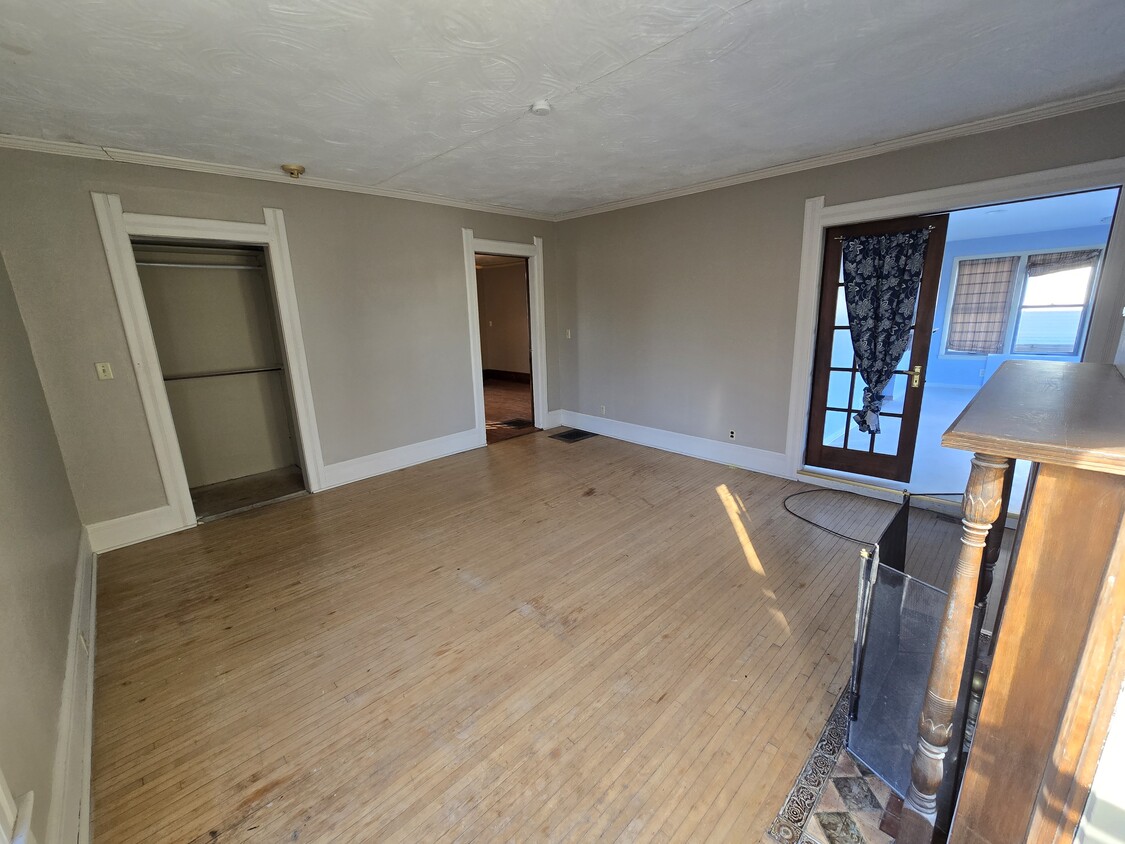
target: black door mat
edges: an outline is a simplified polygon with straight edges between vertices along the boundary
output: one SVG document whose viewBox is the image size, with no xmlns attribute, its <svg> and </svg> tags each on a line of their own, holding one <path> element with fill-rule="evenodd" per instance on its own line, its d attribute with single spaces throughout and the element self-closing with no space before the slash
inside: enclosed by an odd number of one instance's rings
<svg viewBox="0 0 1125 844">
<path fill-rule="evenodd" d="M 517 429 L 532 427 L 534 427 L 534 421 L 522 418 L 514 418 L 498 423 L 502 427 Z"/>
<path fill-rule="evenodd" d="M 559 433 L 550 435 L 550 437 L 564 442 L 571 443 L 577 442 L 589 438 L 597 436 L 597 434 L 577 429 L 570 429 Z"/>
</svg>

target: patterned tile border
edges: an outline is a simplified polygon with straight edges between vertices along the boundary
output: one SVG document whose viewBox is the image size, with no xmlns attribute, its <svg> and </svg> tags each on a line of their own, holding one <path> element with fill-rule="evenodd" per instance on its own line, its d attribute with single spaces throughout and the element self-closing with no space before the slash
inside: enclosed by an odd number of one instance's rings
<svg viewBox="0 0 1125 844">
<path fill-rule="evenodd" d="M 847 730 L 847 690 L 845 689 L 835 705 L 819 739 L 786 799 L 783 807 L 768 829 L 768 836 L 780 844 L 809 844 L 813 841 L 803 833 L 834 768 L 839 755 L 844 748 Z"/>
</svg>

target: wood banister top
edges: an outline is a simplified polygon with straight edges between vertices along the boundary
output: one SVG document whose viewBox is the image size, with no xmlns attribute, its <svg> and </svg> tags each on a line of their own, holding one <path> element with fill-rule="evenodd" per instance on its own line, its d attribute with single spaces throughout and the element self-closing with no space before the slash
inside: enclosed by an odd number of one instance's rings
<svg viewBox="0 0 1125 844">
<path fill-rule="evenodd" d="M 1010 360 L 1000 366 L 942 437 L 942 446 L 1006 457 L 1125 475 L 1125 375 L 1113 364 Z"/>
</svg>

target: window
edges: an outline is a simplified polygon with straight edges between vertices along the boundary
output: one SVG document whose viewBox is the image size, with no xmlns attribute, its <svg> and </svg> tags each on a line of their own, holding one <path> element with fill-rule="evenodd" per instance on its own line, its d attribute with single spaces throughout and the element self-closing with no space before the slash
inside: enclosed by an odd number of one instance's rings
<svg viewBox="0 0 1125 844">
<path fill-rule="evenodd" d="M 1078 351 L 1080 334 L 1090 296 L 1094 272 L 1100 255 L 1099 251 L 1087 250 L 1060 253 L 1030 255 L 1027 260 L 1026 279 L 1012 349 L 1013 353 L 1075 355 Z"/>
<path fill-rule="evenodd" d="M 1101 254 L 1097 248 L 1067 251 L 1017 254 L 983 258 L 965 258 L 957 261 L 953 297 L 949 312 L 944 349 L 946 353 L 979 355 L 1020 354 L 1073 356 L 1079 353 Z"/>
<path fill-rule="evenodd" d="M 957 266 L 957 277 L 946 347 L 947 351 L 981 354 L 999 354 L 1003 351 L 1011 305 L 1016 271 L 1020 262 L 1019 255 L 994 258 L 960 260 Z"/>
</svg>

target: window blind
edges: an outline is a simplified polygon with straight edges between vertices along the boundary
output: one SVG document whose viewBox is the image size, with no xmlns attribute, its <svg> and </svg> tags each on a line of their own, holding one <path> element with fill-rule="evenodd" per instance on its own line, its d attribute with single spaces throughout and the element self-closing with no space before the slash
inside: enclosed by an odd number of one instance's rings
<svg viewBox="0 0 1125 844">
<path fill-rule="evenodd" d="M 1015 274 L 1020 262 L 1019 256 L 1005 256 L 994 258 L 961 260 L 958 264 L 957 280 L 951 312 L 946 347 L 948 351 L 982 354 L 1001 354 L 1003 350 L 1014 288 Z"/>
</svg>

